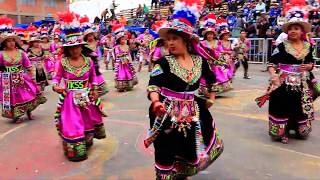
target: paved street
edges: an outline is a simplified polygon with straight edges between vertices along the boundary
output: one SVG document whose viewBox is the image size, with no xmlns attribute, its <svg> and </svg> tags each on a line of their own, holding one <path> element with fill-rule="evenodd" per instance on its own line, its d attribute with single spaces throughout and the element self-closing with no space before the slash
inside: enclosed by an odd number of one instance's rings
<svg viewBox="0 0 320 180">
<path fill-rule="evenodd" d="M 145 70 L 139 74 L 139 84 L 130 92 L 120 93 L 115 91 L 112 71 L 104 72 L 110 92 L 102 98 L 109 116 L 104 119 L 107 131 L 107 138 L 103 140 L 95 140 L 94 145 L 90 150 L 88 160 L 81 162 L 69 162 L 63 155 L 62 146 L 54 125 L 53 114 L 56 107 L 57 95 L 47 88 L 46 93 L 49 101 L 37 109 L 33 114 L 35 120 L 16 125 L 10 123 L 10 120 L 2 118 L 0 122 L 0 179 L 30 179 L 34 180 L 41 179 L 64 179 L 68 180 L 81 179 L 134 180 L 154 179 L 152 148 L 144 149 L 142 142 L 145 136 L 149 121 L 147 114 L 149 103 L 146 97 L 146 87 L 149 73 Z M 237 74 L 234 81 L 234 90 L 217 98 L 215 105 L 211 110 L 225 144 L 225 151 L 217 161 L 205 171 L 191 179 L 196 180 L 236 180 L 241 179 L 250 180 L 273 179 L 281 180 L 320 179 L 320 142 L 319 101 L 316 102 L 316 114 L 317 120 L 313 124 L 313 132 L 307 141 L 291 139 L 287 145 L 271 141 L 267 133 L 268 124 L 267 117 L 267 104 L 260 110 L 253 101 L 257 96 L 262 95 L 267 85 L 268 74 L 260 71 L 263 65 L 252 65 L 250 74 L 253 79 L 249 80 L 242 79 L 242 68 Z"/>
</svg>

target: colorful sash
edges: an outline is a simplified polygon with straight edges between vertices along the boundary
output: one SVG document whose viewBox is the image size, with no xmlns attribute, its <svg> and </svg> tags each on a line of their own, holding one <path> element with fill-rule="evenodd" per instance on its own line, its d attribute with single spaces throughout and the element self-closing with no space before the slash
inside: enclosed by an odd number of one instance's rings
<svg viewBox="0 0 320 180">
<path fill-rule="evenodd" d="M 2 80 L 3 96 L 3 103 L 2 101 L 3 105 L 2 108 L 3 112 L 10 112 L 11 110 L 10 93 L 10 73 L 2 73 Z"/>
</svg>

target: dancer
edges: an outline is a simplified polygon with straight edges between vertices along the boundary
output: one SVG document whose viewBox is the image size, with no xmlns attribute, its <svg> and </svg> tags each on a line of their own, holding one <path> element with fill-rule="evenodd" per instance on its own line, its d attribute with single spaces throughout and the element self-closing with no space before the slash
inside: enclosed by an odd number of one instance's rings
<svg viewBox="0 0 320 180">
<path fill-rule="evenodd" d="M 205 169 L 217 159 L 223 150 L 223 144 L 211 115 L 208 110 L 213 104 L 215 97 L 213 90 L 213 85 L 215 81 L 215 77 L 211 72 L 207 62 L 191 49 L 190 43 L 194 41 L 192 38 L 196 21 L 200 9 L 195 12 L 195 7 L 200 7 L 193 2 L 177 1 L 173 16 L 174 18 L 169 27 L 160 29 L 159 33 L 161 37 L 165 38 L 168 44 L 170 55 L 163 57 L 157 61 L 153 70 L 150 75 L 149 85 L 147 89 L 148 93 L 148 98 L 152 101 L 149 111 L 150 123 L 151 127 L 148 138 L 144 141 L 147 148 L 153 141 L 155 152 L 155 161 L 156 179 L 162 180 L 183 179 L 196 174 Z M 210 98 L 206 100 L 200 98 L 195 95 L 195 91 L 199 88 L 201 75 L 206 78 L 206 82 L 209 86 Z"/>
<path fill-rule="evenodd" d="M 127 44 L 127 38 L 124 32 L 124 28 L 122 25 L 118 24 L 113 26 L 113 31 L 116 35 L 116 44 L 118 44 L 114 47 L 116 59 L 115 66 L 115 86 L 118 90 L 118 91 L 122 92 L 126 90 L 128 91 L 130 90 L 138 83 L 134 67 L 133 66 L 129 47 Z"/>
<path fill-rule="evenodd" d="M 144 33 L 140 35 L 139 35 L 137 39 L 140 41 L 139 52 L 139 64 L 138 71 L 139 73 L 142 69 L 143 64 L 146 63 L 148 64 L 148 71 L 151 71 L 150 67 L 150 55 L 149 57 L 150 51 L 149 46 L 151 41 L 154 39 L 152 35 L 150 33 L 148 29 L 146 29 Z"/>
<path fill-rule="evenodd" d="M 212 58 L 207 58 L 211 71 L 212 69 L 212 73 L 216 75 L 217 77 L 218 82 L 216 83 L 217 85 L 220 81 L 218 80 L 224 79 L 223 74 L 218 74 L 220 73 L 215 74 L 215 70 L 217 69 L 218 70 L 222 68 L 221 65 L 226 65 L 224 64 L 217 64 L 215 60 L 219 58 L 218 46 L 218 42 L 219 42 L 216 36 L 216 32 L 217 30 L 215 26 L 216 26 L 216 22 L 217 20 L 215 14 L 211 13 L 205 18 L 207 18 L 204 23 L 205 28 L 202 34 L 204 38 L 200 45 L 201 48 L 204 48 L 205 51 L 209 53 Z M 209 97 L 209 93 L 208 91 L 206 82 L 204 77 L 202 77 L 200 81 L 199 95 L 202 95 L 208 98 Z M 224 91 L 219 91 L 219 93 L 223 92 Z"/>
<path fill-rule="evenodd" d="M 102 107 L 101 100 L 98 98 L 97 89 L 96 75 L 93 62 L 90 58 L 81 53 L 84 51 L 89 52 L 91 51 L 85 47 L 85 43 L 82 38 L 80 29 L 78 25 L 79 24 L 78 15 L 68 12 L 66 13 L 59 14 L 60 20 L 61 18 L 62 29 L 66 35 L 66 40 L 63 45 L 64 49 L 63 53 L 64 57 L 58 63 L 56 67 L 56 73 L 53 79 L 53 90 L 60 94 L 59 101 L 55 117 L 59 134 L 62 139 L 65 156 L 71 161 L 79 161 L 87 159 L 87 149 L 93 145 L 93 138 L 102 139 L 106 137 L 104 126 L 102 119 L 105 115 L 102 111 Z M 59 86 L 62 79 L 64 82 L 64 86 Z"/>
<path fill-rule="evenodd" d="M 45 27 L 40 30 L 41 32 L 41 46 L 44 53 L 44 61 L 45 69 L 47 74 L 48 80 L 52 80 L 52 75 L 54 71 L 55 62 L 53 57 L 52 56 L 50 52 L 50 38 L 48 32 L 48 28 Z"/>
<path fill-rule="evenodd" d="M 41 43 L 40 35 L 36 32 L 34 31 L 30 31 L 30 34 L 29 47 L 27 51 L 29 59 L 30 59 L 34 67 L 36 76 L 35 76 L 38 87 L 43 91 L 45 90 L 45 87 L 49 85 L 45 72 L 44 67 L 44 59 L 46 58 L 43 50 L 40 43 Z"/>
<path fill-rule="evenodd" d="M 109 68 L 109 64 L 111 61 L 111 66 L 114 71 L 114 66 L 115 58 L 114 51 L 113 47 L 115 46 L 115 40 L 112 35 L 113 34 L 109 33 L 101 39 L 101 43 L 103 46 L 104 51 L 103 56 L 105 60 L 106 68 L 107 71 Z"/>
<path fill-rule="evenodd" d="M 95 53 L 91 53 L 91 56 L 90 56 L 94 63 L 96 75 L 96 80 L 98 84 L 98 89 L 97 89 L 99 96 L 101 96 L 105 95 L 108 91 L 108 89 L 106 85 L 105 80 L 102 73 L 100 71 L 98 58 L 101 57 L 100 49 L 99 45 L 97 41 L 96 33 L 93 29 L 89 28 L 84 33 L 83 37 L 85 42 L 87 42 L 87 43 L 86 47 L 92 50 Z"/>
<path fill-rule="evenodd" d="M 22 115 L 27 114 L 29 120 L 32 120 L 31 112 L 37 108 L 41 104 L 46 103 L 46 98 L 43 97 L 38 89 L 36 84 L 33 78 L 32 67 L 27 55 L 18 45 L 19 38 L 15 34 L 13 31 L 13 20 L 6 17 L 0 17 L 0 22 L 5 23 L 0 25 L 1 38 L 0 39 L 0 47 L 2 48 L 0 52 L 0 93 L 1 91 L 0 100 L 2 104 L 2 117 L 13 119 L 13 123 L 19 123 L 23 122 Z"/>
<path fill-rule="evenodd" d="M 215 85 L 215 92 L 220 93 L 228 91 L 232 89 L 232 79 L 234 75 L 234 71 L 235 67 L 233 60 L 233 51 L 231 47 L 231 43 L 229 40 L 230 35 L 230 31 L 228 29 L 226 24 L 226 20 L 222 19 L 220 19 L 218 23 L 219 23 L 219 30 L 220 38 L 219 36 L 220 41 L 218 43 L 218 52 L 220 53 L 219 58 L 225 62 L 225 64 L 221 66 L 216 66 L 214 70 L 215 73 L 217 77 L 217 82 Z"/>
<path fill-rule="evenodd" d="M 305 1 L 297 1 L 296 5 L 286 5 L 286 15 L 287 21 L 282 27 L 284 32 L 288 34 L 288 39 L 278 45 L 269 61 L 268 68 L 270 75 L 270 79 L 271 83 L 270 87 L 269 108 L 269 135 L 275 140 L 281 141 L 283 143 L 288 143 L 289 131 L 294 130 L 297 138 L 306 139 L 311 131 L 311 121 L 314 120 L 314 114 L 312 92 L 313 83 L 315 80 L 312 71 L 314 63 L 314 57 L 312 56 L 313 48 L 304 38 L 305 34 L 311 31 L 311 24 L 309 24 L 307 19 Z"/>
<path fill-rule="evenodd" d="M 55 28 L 53 37 L 53 41 L 50 45 L 50 50 L 51 54 L 55 57 L 54 58 L 56 62 L 57 60 L 61 54 L 62 48 L 61 35 L 62 31 L 61 33 L 60 29 L 56 29 Z"/>
</svg>

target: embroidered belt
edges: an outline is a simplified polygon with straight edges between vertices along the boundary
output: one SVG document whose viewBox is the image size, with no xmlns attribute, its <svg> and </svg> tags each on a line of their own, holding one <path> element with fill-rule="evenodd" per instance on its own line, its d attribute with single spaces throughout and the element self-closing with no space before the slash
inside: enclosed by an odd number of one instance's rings
<svg viewBox="0 0 320 180">
<path fill-rule="evenodd" d="M 68 90 L 75 90 L 84 89 L 88 88 L 89 82 L 86 80 L 69 80 L 66 82 L 66 86 Z"/>
<path fill-rule="evenodd" d="M 284 71 L 282 72 L 295 73 L 301 73 L 300 69 L 300 65 L 295 65 L 283 64 L 279 64 L 278 66 L 279 70 Z"/>
<path fill-rule="evenodd" d="M 22 66 L 21 65 L 19 66 L 5 66 L 5 72 L 10 73 L 17 73 L 22 72 Z"/>
<path fill-rule="evenodd" d="M 162 95 L 166 97 L 171 100 L 172 99 L 189 100 L 193 100 L 194 98 L 194 93 L 195 93 L 194 91 L 188 92 L 176 92 L 166 88 L 161 88 L 160 92 L 161 94 Z"/>
</svg>

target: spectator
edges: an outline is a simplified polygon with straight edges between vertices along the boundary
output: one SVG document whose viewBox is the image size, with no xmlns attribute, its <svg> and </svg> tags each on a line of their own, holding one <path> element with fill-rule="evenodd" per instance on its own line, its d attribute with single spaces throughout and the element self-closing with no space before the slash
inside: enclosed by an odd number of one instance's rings
<svg viewBox="0 0 320 180">
<path fill-rule="evenodd" d="M 153 3 L 155 6 L 154 7 L 157 8 L 158 6 L 159 0 L 152 0 L 151 3 L 151 10 L 153 8 Z"/>
<path fill-rule="evenodd" d="M 115 0 L 112 0 L 112 2 L 109 6 L 109 7 L 111 14 L 111 19 L 115 18 L 116 16 L 115 15 L 115 11 L 116 5 L 115 4 Z"/>
<path fill-rule="evenodd" d="M 266 33 L 269 28 L 269 24 L 268 19 L 265 13 L 261 13 L 263 14 L 259 17 L 257 24 L 258 36 L 260 38 L 266 38 Z"/>
<path fill-rule="evenodd" d="M 281 13 L 281 11 L 279 7 L 278 8 L 278 3 L 272 3 L 270 8 L 269 15 L 270 19 L 269 17 L 270 26 L 275 26 L 277 23 L 277 17 L 279 17 Z"/>
<path fill-rule="evenodd" d="M 247 18 L 248 18 L 251 11 L 247 4 L 245 4 L 242 11 L 243 15 Z"/>
<path fill-rule="evenodd" d="M 143 9 L 140 3 L 136 11 L 136 16 L 137 18 L 141 17 L 143 13 Z"/>
<path fill-rule="evenodd" d="M 94 19 L 94 24 L 100 24 L 100 20 L 98 16 L 97 15 Z"/>
<path fill-rule="evenodd" d="M 109 13 L 108 8 L 106 8 L 106 9 L 102 11 L 101 16 L 101 21 L 107 21 L 107 16 Z"/>
<path fill-rule="evenodd" d="M 236 0 L 228 0 L 229 7 L 227 8 L 229 8 L 229 12 L 236 12 L 237 10 L 237 4 Z"/>
<path fill-rule="evenodd" d="M 250 38 L 252 38 L 256 37 L 256 27 L 255 20 L 251 20 L 251 22 L 250 20 L 246 26 L 246 30 L 248 34 L 249 39 Z"/>
<path fill-rule="evenodd" d="M 285 22 L 286 20 L 284 11 L 282 11 L 280 15 L 280 16 L 277 17 L 277 25 L 278 27 L 282 27 L 282 26 Z"/>
<path fill-rule="evenodd" d="M 257 12 L 266 13 L 266 4 L 261 0 L 258 1 L 260 2 L 256 5 L 255 10 Z"/>
<path fill-rule="evenodd" d="M 144 14 L 148 14 L 149 13 L 149 9 L 144 3 L 143 8 L 143 12 Z"/>
<path fill-rule="evenodd" d="M 236 23 L 236 18 L 235 14 L 234 14 L 230 12 L 228 16 L 227 15 L 226 20 L 231 31 L 232 31 L 232 30 Z"/>
<path fill-rule="evenodd" d="M 121 15 L 119 21 L 119 22 L 125 26 L 127 24 L 127 20 L 125 16 L 123 15 Z"/>
</svg>

